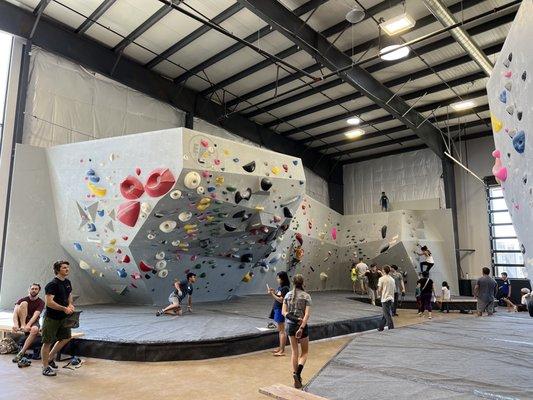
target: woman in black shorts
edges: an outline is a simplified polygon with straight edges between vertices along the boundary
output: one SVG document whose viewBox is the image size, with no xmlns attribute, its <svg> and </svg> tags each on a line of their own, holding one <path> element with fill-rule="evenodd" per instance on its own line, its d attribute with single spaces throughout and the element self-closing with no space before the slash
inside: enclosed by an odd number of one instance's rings
<svg viewBox="0 0 533 400">
<path fill-rule="evenodd" d="M 291 358 L 293 369 L 294 387 L 299 388 L 303 387 L 302 382 L 301 374 L 308 356 L 309 339 L 308 334 L 308 320 L 310 315 L 311 297 L 303 288 L 304 280 L 302 275 L 298 274 L 293 277 L 294 289 L 285 296 L 282 309 L 282 314 L 286 319 L 287 331 L 292 351 Z M 298 345 L 300 343 L 301 353 Z"/>
</svg>

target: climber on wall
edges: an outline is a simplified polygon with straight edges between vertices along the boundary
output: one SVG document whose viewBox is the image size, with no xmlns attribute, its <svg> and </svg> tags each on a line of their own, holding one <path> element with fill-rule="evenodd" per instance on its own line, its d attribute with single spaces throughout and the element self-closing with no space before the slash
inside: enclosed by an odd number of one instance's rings
<svg viewBox="0 0 533 400">
<path fill-rule="evenodd" d="M 389 204 L 389 200 L 387 196 L 383 190 L 381 193 L 380 201 L 381 211 L 383 211 L 387 212 L 388 210 Z"/>
</svg>

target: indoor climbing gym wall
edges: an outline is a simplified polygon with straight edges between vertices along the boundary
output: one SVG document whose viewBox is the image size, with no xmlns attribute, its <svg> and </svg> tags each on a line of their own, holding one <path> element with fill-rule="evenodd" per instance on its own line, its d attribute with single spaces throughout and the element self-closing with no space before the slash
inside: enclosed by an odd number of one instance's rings
<svg viewBox="0 0 533 400">
<path fill-rule="evenodd" d="M 19 155 L 40 153 L 33 162 L 41 173 L 49 172 L 49 182 L 22 171 L 32 160 L 16 163 L 15 173 L 20 176 L 12 203 L 17 204 L 39 196 L 39 215 L 47 215 L 58 222 L 55 227 L 48 221 L 48 232 L 58 232 L 48 237 L 47 245 L 24 248 L 15 244 L 10 247 L 4 275 L 17 280 L 17 263 L 30 266 L 27 275 L 33 275 L 32 267 L 45 282 L 51 270 L 46 261 L 65 257 L 72 261 L 77 293 L 83 302 L 118 302 L 140 304 L 165 304 L 175 279 L 183 279 L 188 271 L 196 272 L 195 297 L 197 301 L 224 300 L 240 295 L 266 293 L 266 285 L 275 286 L 277 271 L 288 271 L 290 276 L 300 272 L 305 277 L 307 290 L 351 290 L 350 267 L 361 255 L 367 263 L 397 264 L 406 274 L 408 292 L 413 292 L 417 268 L 416 246 L 426 244 L 433 252 L 437 263 L 431 274 L 438 280 L 456 281 L 452 226 L 449 210 L 407 211 L 343 216 L 305 194 L 306 184 L 301 159 L 183 128 L 172 129 L 70 144 L 35 150 L 19 148 Z M 32 218 L 24 205 L 13 217 L 8 229 L 36 243 L 42 242 L 42 232 L 31 230 Z M 36 184 L 50 189 L 35 194 Z M 53 241 L 62 244 L 51 252 Z"/>
<path fill-rule="evenodd" d="M 530 19 L 533 14 L 533 0 L 527 0 L 522 2 L 490 78 L 487 86 L 495 144 L 493 174 L 503 189 L 504 195 L 521 247 L 529 279 L 533 278 L 533 256 L 531 252 L 533 245 L 533 190 L 531 173 L 533 166 L 533 148 L 530 132 L 533 128 L 533 87 L 531 83 L 533 76 L 533 50 L 525 38 L 533 38 L 533 26 Z"/>
</svg>

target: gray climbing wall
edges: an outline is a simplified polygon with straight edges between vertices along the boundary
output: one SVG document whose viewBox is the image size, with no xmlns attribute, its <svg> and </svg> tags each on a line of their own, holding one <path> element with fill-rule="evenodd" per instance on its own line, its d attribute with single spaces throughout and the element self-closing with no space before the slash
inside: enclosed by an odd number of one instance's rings
<svg viewBox="0 0 533 400">
<path fill-rule="evenodd" d="M 533 146 L 530 133 L 533 128 L 533 87 L 531 83 L 533 78 L 533 52 L 527 40 L 533 38 L 533 26 L 530 19 L 533 14 L 533 0 L 524 0 L 512 25 L 497 62 L 487 85 L 495 144 L 493 173 L 502 186 L 505 198 L 521 247 L 529 278 L 533 278 L 533 257 L 530 253 L 533 246 L 533 192 L 531 172 L 533 165 Z"/>
</svg>

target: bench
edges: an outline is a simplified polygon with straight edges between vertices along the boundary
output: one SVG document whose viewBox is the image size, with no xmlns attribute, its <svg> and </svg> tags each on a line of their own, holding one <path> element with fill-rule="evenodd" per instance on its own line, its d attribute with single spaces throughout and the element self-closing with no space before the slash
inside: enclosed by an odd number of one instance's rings
<svg viewBox="0 0 533 400">
<path fill-rule="evenodd" d="M 297 389 L 284 385 L 280 384 L 277 384 L 266 387 L 260 388 L 259 393 L 263 394 L 269 397 L 279 400 L 327 400 L 326 398 L 322 397 Z"/>
</svg>

